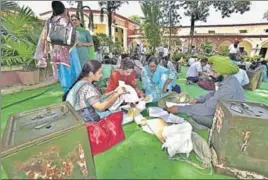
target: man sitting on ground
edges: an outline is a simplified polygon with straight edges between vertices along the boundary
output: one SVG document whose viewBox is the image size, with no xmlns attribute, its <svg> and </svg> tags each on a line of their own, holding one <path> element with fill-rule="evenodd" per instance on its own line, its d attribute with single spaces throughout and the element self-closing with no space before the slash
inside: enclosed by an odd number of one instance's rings
<svg viewBox="0 0 268 180">
<path fill-rule="evenodd" d="M 239 69 L 237 66 L 232 63 L 232 61 L 225 57 L 221 56 L 213 56 L 209 58 L 209 63 L 212 65 L 211 70 L 212 76 L 215 82 L 218 82 L 218 90 L 210 92 L 204 96 L 201 96 L 190 101 L 191 102 L 188 103 L 192 105 L 180 106 L 174 106 L 168 109 L 169 112 L 174 113 L 188 113 L 195 122 L 204 126 L 211 128 L 215 111 L 216 105 L 219 100 L 234 100 L 245 101 L 244 91 L 234 74 L 238 73 Z"/>
<path fill-rule="evenodd" d="M 198 82 L 199 78 L 199 76 L 204 75 L 205 75 L 205 74 L 202 69 L 203 66 L 204 68 L 207 64 L 208 63 L 208 59 L 207 58 L 203 58 L 202 60 L 201 58 L 201 61 L 194 62 L 189 68 L 186 75 L 186 84 L 192 84 Z"/>
<path fill-rule="evenodd" d="M 190 66 L 195 62 L 197 61 L 197 56 L 193 55 L 189 58 L 187 65 Z"/>
</svg>

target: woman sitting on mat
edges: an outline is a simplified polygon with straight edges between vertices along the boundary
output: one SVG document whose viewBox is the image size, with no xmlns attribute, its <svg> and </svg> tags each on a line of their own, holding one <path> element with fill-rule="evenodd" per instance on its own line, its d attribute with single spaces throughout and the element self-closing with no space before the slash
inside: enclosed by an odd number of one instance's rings
<svg viewBox="0 0 268 180">
<path fill-rule="evenodd" d="M 102 97 L 100 93 L 93 84 L 94 81 L 98 81 L 102 75 L 102 70 L 101 63 L 96 60 L 92 60 L 86 62 L 83 67 L 81 73 L 76 81 L 72 86 L 69 91 L 65 93 L 62 99 L 64 101 L 68 101 L 79 114 L 83 117 L 85 121 L 92 121 L 97 122 L 103 117 L 109 114 L 110 112 L 105 110 L 111 107 L 118 97 L 126 92 L 125 88 L 121 88 L 117 91 L 110 94 L 105 94 L 109 96 L 105 101 L 101 102 Z"/>
<path fill-rule="evenodd" d="M 136 79 L 136 73 L 134 69 L 134 64 L 130 59 L 126 58 L 122 60 L 121 65 L 119 69 L 116 69 L 111 73 L 110 78 L 107 85 L 107 89 L 106 89 L 105 93 L 108 93 L 114 90 L 118 87 L 119 83 L 119 81 L 123 81 L 128 85 L 132 86 L 136 91 L 139 97 L 143 97 L 145 96 L 141 89 L 138 86 Z"/>
<path fill-rule="evenodd" d="M 152 56 L 151 56 L 148 61 L 148 65 L 144 66 L 142 70 L 141 76 L 142 82 L 142 86 L 145 91 L 146 96 L 147 95 L 152 95 L 153 97 L 153 101 L 157 101 L 161 96 L 170 91 L 174 91 L 178 93 L 182 92 L 181 91 L 180 86 L 176 85 L 175 82 L 176 78 L 176 74 L 175 74 L 171 72 L 166 68 L 160 65 L 158 65 L 158 61 L 156 57 Z"/>
</svg>

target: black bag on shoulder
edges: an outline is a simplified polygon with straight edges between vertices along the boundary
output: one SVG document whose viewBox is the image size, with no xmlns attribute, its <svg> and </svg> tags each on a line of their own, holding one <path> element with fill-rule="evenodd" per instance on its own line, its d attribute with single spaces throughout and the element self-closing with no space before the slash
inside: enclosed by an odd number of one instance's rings
<svg viewBox="0 0 268 180">
<path fill-rule="evenodd" d="M 76 32 L 75 28 L 71 25 L 71 22 L 70 22 L 66 25 L 64 25 L 60 24 L 61 17 L 55 22 L 53 22 L 50 20 L 47 21 L 48 30 L 47 41 L 54 45 L 68 46 L 72 46 L 75 44 L 76 40 Z"/>
</svg>

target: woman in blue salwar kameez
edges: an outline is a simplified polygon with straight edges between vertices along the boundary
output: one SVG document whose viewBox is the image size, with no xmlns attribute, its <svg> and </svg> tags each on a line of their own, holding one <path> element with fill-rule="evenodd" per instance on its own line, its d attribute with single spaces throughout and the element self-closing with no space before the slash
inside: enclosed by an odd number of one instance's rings
<svg viewBox="0 0 268 180">
<path fill-rule="evenodd" d="M 141 74 L 142 83 L 142 87 L 145 91 L 146 96 L 147 95 L 151 95 L 153 98 L 153 102 L 157 101 L 158 99 L 167 93 L 171 91 L 176 91 L 174 92 L 180 93 L 181 90 L 179 86 L 175 84 L 176 78 L 176 73 L 173 72 L 162 66 L 158 64 L 158 61 L 156 57 L 152 56 L 153 57 L 150 57 L 148 61 L 148 65 L 144 66 L 142 70 L 142 76 Z"/>
</svg>

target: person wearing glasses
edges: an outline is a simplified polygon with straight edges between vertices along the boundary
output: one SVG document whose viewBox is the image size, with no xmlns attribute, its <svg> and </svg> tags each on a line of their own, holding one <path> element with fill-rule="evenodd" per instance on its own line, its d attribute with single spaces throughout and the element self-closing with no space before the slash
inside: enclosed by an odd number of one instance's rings
<svg viewBox="0 0 268 180">
<path fill-rule="evenodd" d="M 89 31 L 84 28 L 80 21 L 80 18 L 75 15 L 71 15 L 71 19 L 73 26 L 76 28 L 77 32 L 77 50 L 81 65 L 82 68 L 83 66 L 87 61 L 96 59 L 95 58 L 95 52 L 94 48 L 93 39 Z"/>
</svg>

